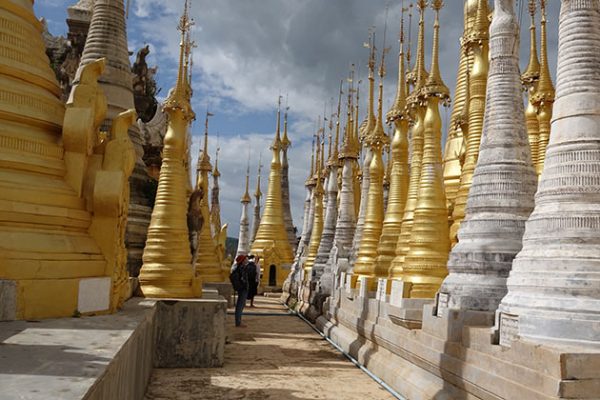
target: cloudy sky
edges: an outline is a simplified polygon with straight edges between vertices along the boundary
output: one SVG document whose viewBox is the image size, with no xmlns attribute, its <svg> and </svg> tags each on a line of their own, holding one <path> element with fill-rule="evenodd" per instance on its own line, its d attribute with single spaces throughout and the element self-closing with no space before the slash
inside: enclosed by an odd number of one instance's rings
<svg viewBox="0 0 600 400">
<path fill-rule="evenodd" d="M 368 52 L 363 46 L 371 26 L 377 27 L 378 48 L 382 48 L 387 3 L 387 45 L 392 47 L 386 62 L 388 71 L 385 83 L 385 107 L 391 103 L 397 81 L 397 58 L 401 0 L 191 0 L 193 16 L 195 20 L 194 35 L 197 46 L 194 55 L 194 107 L 199 119 L 192 128 L 195 137 L 193 153 L 196 158 L 203 127 L 204 112 L 208 104 L 215 115 L 210 122 L 210 147 L 213 161 L 219 133 L 222 219 L 229 224 L 229 236 L 237 236 L 240 211 L 239 199 L 242 193 L 247 159 L 250 152 L 251 181 L 254 185 L 259 157 L 263 157 L 263 194 L 267 191 L 266 185 L 271 155 L 268 146 L 274 135 L 276 120 L 275 110 L 279 94 L 289 97 L 290 117 L 290 137 L 293 143 L 290 153 L 291 199 L 295 225 L 301 228 L 304 187 L 310 156 L 311 138 L 317 116 L 323 114 L 324 104 L 337 95 L 340 80 L 346 76 L 351 63 L 357 64 L 365 83 Z M 128 38 L 131 51 L 136 51 L 147 43 L 151 48 L 149 64 L 159 66 L 157 79 L 164 96 L 175 81 L 179 38 L 176 28 L 184 0 L 131 0 L 128 24 Z M 463 28 L 463 0 L 447 0 L 441 15 L 441 70 L 446 84 L 454 91 L 459 52 L 459 41 Z M 54 35 L 66 33 L 66 7 L 77 2 L 73 0 L 40 0 L 35 3 L 36 15 L 47 18 L 50 30 Z M 548 0 L 549 55 L 551 70 L 555 70 L 556 58 L 559 0 Z M 529 44 L 527 2 L 516 0 L 517 14 L 523 19 L 521 63 L 523 69 L 527 61 Z M 433 12 L 428 10 L 426 16 L 427 43 L 427 66 L 430 59 Z M 417 19 L 413 17 L 413 38 L 416 38 Z M 441 112 L 445 122 L 449 119 L 450 110 Z M 361 109 L 365 109 L 366 96 L 361 96 Z M 360 90 L 365 93 L 366 86 L 363 82 Z"/>
</svg>

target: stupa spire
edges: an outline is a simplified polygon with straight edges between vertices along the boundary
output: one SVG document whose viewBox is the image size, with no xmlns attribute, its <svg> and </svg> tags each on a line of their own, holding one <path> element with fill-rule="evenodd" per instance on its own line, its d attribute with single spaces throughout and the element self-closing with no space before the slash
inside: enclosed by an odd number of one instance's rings
<svg viewBox="0 0 600 400">
<path fill-rule="evenodd" d="M 278 99 L 277 124 L 275 138 L 271 146 L 272 156 L 268 187 L 264 210 L 256 236 L 252 245 L 251 251 L 262 258 L 265 265 L 275 265 L 276 269 L 276 278 L 277 286 L 281 287 L 286 277 L 283 275 L 285 270 L 284 266 L 289 266 L 293 261 L 294 255 L 287 236 L 283 214 L 282 199 L 281 158 L 280 119 L 281 95 Z"/>
<path fill-rule="evenodd" d="M 376 271 L 377 276 L 387 277 L 390 271 L 391 263 L 395 256 L 396 245 L 401 232 L 401 227 L 407 198 L 409 179 L 408 156 L 408 140 L 409 118 L 406 101 L 407 92 L 406 73 L 404 58 L 404 13 L 409 9 L 403 7 L 401 16 L 399 40 L 400 44 L 400 50 L 398 59 L 399 69 L 396 97 L 391 109 L 387 112 L 387 119 L 394 124 L 394 130 L 388 162 L 391 166 L 389 177 L 388 201 L 382 231 L 377 250 Z"/>
<path fill-rule="evenodd" d="M 251 234 L 250 243 L 253 244 L 258 228 L 260 224 L 261 214 L 261 199 L 262 195 L 261 188 L 262 157 L 262 153 L 260 153 L 259 158 L 257 175 L 256 188 L 254 194 L 255 199 L 255 203 L 253 211 L 253 217 L 250 234 Z"/>
<path fill-rule="evenodd" d="M 249 192 L 250 163 L 250 157 L 248 157 L 248 161 L 246 170 L 245 189 L 240 201 L 242 206 L 240 221 L 240 228 L 238 238 L 238 246 L 237 250 L 236 255 L 247 255 L 250 250 L 250 243 L 248 213 L 248 207 L 251 202 L 251 198 Z"/>
<path fill-rule="evenodd" d="M 475 21 L 478 0 L 467 0 L 464 4 L 464 25 L 463 34 L 460 40 L 460 54 L 458 70 L 450 120 L 448 125 L 447 138 L 444 150 L 443 164 L 445 191 L 450 223 L 452 223 L 452 216 L 462 173 L 462 163 L 464 159 L 466 137 L 468 133 L 469 71 L 472 59 L 472 52 L 467 43 L 467 38 L 470 34 Z"/>
<path fill-rule="evenodd" d="M 287 96 L 284 115 L 284 127 L 283 136 L 281 140 L 281 145 L 282 183 L 282 205 L 283 209 L 285 226 L 287 235 L 292 251 L 296 251 L 297 239 L 293 222 L 290 199 L 289 178 L 289 173 L 288 150 L 291 145 L 291 142 L 288 137 L 288 115 L 289 107 L 287 103 Z"/>
<path fill-rule="evenodd" d="M 205 122 L 204 143 L 198 161 L 197 190 L 200 190 L 203 195 L 200 205 L 201 213 L 204 221 L 198 234 L 197 243 L 196 270 L 196 274 L 202 277 L 203 282 L 221 282 L 224 278 L 222 274 L 220 263 L 221 256 L 217 252 L 217 248 L 215 239 L 221 228 L 220 223 L 220 214 L 218 202 L 219 191 L 218 188 L 218 175 L 212 189 L 209 207 L 209 175 L 213 171 L 208 150 L 208 140 L 209 118 L 214 116 L 207 108 L 205 116 Z"/>
<path fill-rule="evenodd" d="M 420 14 L 419 27 L 419 42 L 417 48 L 416 63 L 414 68 L 407 76 L 407 81 L 413 84 L 413 89 L 407 98 L 407 104 L 411 117 L 414 121 L 411 132 L 411 158 L 408 193 L 402 221 L 401 232 L 396 245 L 395 256 L 391 265 L 390 275 L 394 278 L 400 279 L 402 275 L 404 258 L 410 248 L 409 243 L 414 220 L 414 214 L 419 192 L 424 144 L 424 129 L 425 108 L 422 96 L 422 88 L 428 75 L 425 69 L 424 38 L 425 33 L 424 18 L 427 2 L 423 0 L 418 0 L 417 5 Z"/>
<path fill-rule="evenodd" d="M 545 160 L 545 155 L 550 136 L 552 115 L 552 110 L 555 97 L 555 89 L 553 85 L 549 67 L 547 45 L 547 30 L 546 7 L 546 0 L 540 0 L 541 24 L 541 30 L 540 75 L 536 90 L 532 97 L 532 103 L 536 106 L 539 126 L 538 155 L 536 166 L 537 174 L 541 174 Z"/>
<path fill-rule="evenodd" d="M 375 260 L 377 256 L 377 248 L 381 234 L 384 215 L 383 183 L 384 175 L 384 164 L 382 154 L 383 148 L 389 140 L 383 127 L 383 101 L 385 69 L 386 44 L 387 22 L 387 8 L 386 11 L 386 20 L 384 29 L 383 42 L 379 72 L 379 90 L 377 116 L 375 127 L 368 139 L 372 159 L 369 164 L 364 164 L 369 171 L 368 205 L 364 221 L 364 226 L 353 273 L 374 278 L 376 270 Z"/>
<path fill-rule="evenodd" d="M 218 166 L 218 160 L 219 156 L 220 148 L 218 144 L 218 134 L 217 136 L 217 147 L 215 153 L 215 162 L 213 170 L 212 169 L 213 184 L 211 188 L 211 199 L 210 212 L 211 216 L 210 220 L 212 227 L 212 233 L 216 241 L 217 236 L 220 232 L 222 227 L 221 225 L 220 206 L 220 194 L 219 179 L 221 175 Z"/>
<path fill-rule="evenodd" d="M 529 12 L 531 21 L 530 28 L 530 56 L 528 65 L 525 71 L 521 76 L 521 81 L 528 94 L 527 107 L 525 111 L 528 136 L 530 146 L 532 163 L 537 168 L 539 153 L 539 125 L 537 108 L 532 102 L 536 91 L 541 69 L 538 57 L 535 18 L 537 0 L 529 0 Z"/>
<path fill-rule="evenodd" d="M 314 211 L 311 234 L 308 246 L 308 251 L 305 262 L 303 266 L 304 272 L 304 281 L 310 280 L 311 271 L 314 264 L 321 239 L 323 228 L 323 196 L 324 192 L 322 174 L 323 169 L 324 147 L 324 141 L 320 139 L 324 134 L 324 126 L 317 135 L 316 142 L 317 153 L 316 154 L 316 170 L 314 179 L 316 183 L 313 192 Z"/>
<path fill-rule="evenodd" d="M 431 7 L 435 13 L 431 72 L 422 90 L 426 106 L 419 109 L 419 118 L 423 118 L 424 138 L 423 154 L 417 204 L 414 211 L 414 220 L 409 243 L 410 248 L 404 259 L 402 278 L 403 282 L 408 285 L 407 292 L 409 298 L 433 298 L 447 273 L 446 264 L 450 248 L 448 225 L 448 214 L 443 183 L 442 164 L 441 137 L 442 120 L 440 115 L 439 106 L 440 101 L 445 102 L 449 99 L 449 91 L 442 80 L 439 70 L 439 13 L 443 5 L 443 0 L 432 0 Z"/>
<path fill-rule="evenodd" d="M 158 185 L 155 205 L 153 210 L 146 243 L 143 254 L 143 263 L 139 278 L 141 290 L 146 297 L 179 297 L 186 298 L 201 296 L 201 285 L 204 275 L 191 263 L 191 259 L 187 221 L 188 200 L 187 196 L 188 176 L 184 165 L 181 161 L 187 154 L 186 143 L 189 123 L 194 117 L 190 102 L 189 91 L 183 87 L 186 72 L 184 62 L 187 33 L 191 25 L 188 15 L 188 2 L 186 1 L 183 14 L 178 28 L 181 32 L 180 53 L 177 82 L 166 101 L 164 109 L 168 116 L 168 129 L 164 140 L 163 159 Z M 209 224 L 204 224 L 209 233 L 208 240 L 212 241 Z M 201 206 L 206 221 L 208 221 L 208 211 Z M 206 194 L 202 200 L 206 204 Z M 203 192 L 207 194 L 207 186 Z"/>
</svg>

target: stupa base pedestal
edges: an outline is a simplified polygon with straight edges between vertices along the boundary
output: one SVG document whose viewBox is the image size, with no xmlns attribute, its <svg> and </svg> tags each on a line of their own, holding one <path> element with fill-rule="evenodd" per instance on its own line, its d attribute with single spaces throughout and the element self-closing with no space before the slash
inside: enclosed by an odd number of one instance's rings
<svg viewBox="0 0 600 400">
<path fill-rule="evenodd" d="M 111 285 L 111 277 L 90 277 L 85 278 L 30 280 L 0 280 L 0 321 L 10 321 L 18 319 L 32 320 L 49 318 L 72 317 L 82 315 L 98 315 L 110 312 Z"/>
<path fill-rule="evenodd" d="M 573 398 L 582 399 L 596 399 L 600 382 L 600 351 L 590 347 L 560 346 L 550 343 L 541 344 L 519 339 L 508 348 L 492 344 L 493 334 L 492 330 L 493 320 L 490 313 L 466 312 L 444 309 L 439 317 L 434 312 L 434 304 L 425 305 L 422 314 L 423 329 L 412 329 L 396 324 L 391 315 L 394 310 L 391 304 L 376 299 L 350 298 L 344 295 L 345 288 L 341 288 L 324 303 L 324 313 L 316 319 L 316 327 L 349 354 L 404 397 L 412 399 L 431 399 L 454 398 L 479 400 L 523 398 L 541 400 Z"/>
<path fill-rule="evenodd" d="M 423 306 L 434 303 L 434 299 L 415 299 L 405 297 L 410 288 L 410 284 L 399 280 L 393 280 L 391 284 L 389 307 L 389 315 L 391 320 L 395 323 L 410 329 L 417 329 L 421 327 L 423 319 Z"/>
<path fill-rule="evenodd" d="M 233 298 L 233 288 L 230 282 L 217 282 L 219 283 L 211 282 L 207 282 L 203 284 L 203 289 L 212 289 L 217 290 L 218 294 L 224 298 L 227 302 L 228 307 L 234 307 Z M 206 298 L 206 290 L 203 290 L 203 297 Z"/>
<path fill-rule="evenodd" d="M 156 305 L 157 320 L 156 333 L 155 365 L 165 368 L 207 368 L 222 367 L 224 362 L 224 353 L 226 333 L 227 302 L 218 295 L 216 299 L 160 299 Z"/>
<path fill-rule="evenodd" d="M 424 306 L 422 314 L 423 318 L 422 323 L 423 332 L 449 342 L 459 342 L 462 338 L 464 327 L 486 327 L 491 330 L 494 325 L 494 313 L 490 312 L 466 310 L 452 309 L 444 307 L 439 307 L 439 302 L 438 305 L 430 304 Z"/>
</svg>

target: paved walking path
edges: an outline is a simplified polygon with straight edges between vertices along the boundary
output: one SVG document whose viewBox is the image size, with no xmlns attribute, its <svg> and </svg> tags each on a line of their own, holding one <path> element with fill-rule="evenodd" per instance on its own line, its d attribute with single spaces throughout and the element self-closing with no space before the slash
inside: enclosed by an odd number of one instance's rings
<svg viewBox="0 0 600 400">
<path fill-rule="evenodd" d="M 260 297 L 255 300 L 257 308 L 245 308 L 248 313 L 259 313 L 267 315 L 246 315 L 243 319 L 248 328 L 234 328 L 232 315 L 228 315 L 228 331 L 229 339 L 225 349 L 225 364 L 224 368 L 200 369 L 158 369 L 154 370 L 145 400 L 199 400 L 310 400 L 314 399 L 375 400 L 387 400 L 393 397 L 331 346 L 298 317 L 286 315 L 287 311 L 274 299 Z"/>
</svg>

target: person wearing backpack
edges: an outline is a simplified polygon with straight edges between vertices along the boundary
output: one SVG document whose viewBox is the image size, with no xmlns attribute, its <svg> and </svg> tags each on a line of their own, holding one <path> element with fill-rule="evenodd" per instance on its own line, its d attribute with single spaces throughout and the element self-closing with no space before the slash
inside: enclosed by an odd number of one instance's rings
<svg viewBox="0 0 600 400">
<path fill-rule="evenodd" d="M 235 327 L 246 327 L 246 325 L 242 323 L 242 315 L 248 295 L 249 288 L 249 284 L 247 262 L 247 257 L 244 255 L 240 255 L 236 257 L 235 262 L 231 269 L 230 278 L 233 288 L 238 294 L 235 310 Z"/>
</svg>

